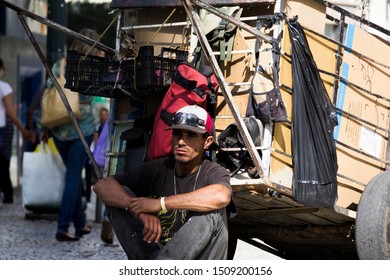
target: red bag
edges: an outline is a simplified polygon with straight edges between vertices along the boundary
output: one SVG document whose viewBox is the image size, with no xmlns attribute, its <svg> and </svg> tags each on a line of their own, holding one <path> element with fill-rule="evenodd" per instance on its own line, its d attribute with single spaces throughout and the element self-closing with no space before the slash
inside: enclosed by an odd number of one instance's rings
<svg viewBox="0 0 390 280">
<path fill-rule="evenodd" d="M 184 62 L 178 64 L 176 74 L 156 113 L 153 126 L 153 130 L 147 151 L 147 156 L 149 160 L 166 156 L 171 153 L 171 131 L 165 129 L 170 128 L 175 113 L 181 108 L 188 105 L 197 105 L 206 109 L 207 102 L 207 98 L 209 95 L 211 99 L 211 103 L 215 103 L 216 93 L 218 86 L 217 81 L 210 67 L 203 65 L 199 71 L 194 68 L 189 64 Z"/>
</svg>

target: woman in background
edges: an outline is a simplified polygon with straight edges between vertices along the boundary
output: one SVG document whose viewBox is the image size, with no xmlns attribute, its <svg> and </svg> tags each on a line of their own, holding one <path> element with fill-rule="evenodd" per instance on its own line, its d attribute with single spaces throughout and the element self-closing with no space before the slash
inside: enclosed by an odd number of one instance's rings
<svg viewBox="0 0 390 280">
<path fill-rule="evenodd" d="M 4 196 L 3 203 L 13 203 L 13 188 L 9 173 L 10 160 L 12 148 L 11 143 L 12 143 L 13 127 L 9 125 L 6 130 L 7 118 L 21 131 L 23 137 L 31 141 L 33 137 L 33 133 L 25 128 L 15 113 L 12 100 L 12 89 L 9 84 L 1 79 L 3 76 L 5 71 L 5 67 L 2 59 L 0 59 L 0 194 L 0 199 Z"/>
<path fill-rule="evenodd" d="M 84 146 L 72 122 L 52 129 L 50 131 L 56 146 L 66 166 L 65 185 L 61 206 L 57 222 L 57 231 L 55 236 L 58 241 L 78 241 L 82 236 L 91 232 L 91 227 L 87 224 L 86 217 L 82 204 L 82 191 L 83 187 L 82 174 L 83 169 L 88 157 Z M 95 129 L 93 112 L 92 111 L 92 104 L 93 96 L 84 95 L 79 93 L 80 107 L 81 116 L 77 119 L 86 142 L 90 147 Z M 74 50 L 82 54 L 88 53 L 92 55 L 104 56 L 104 52 L 94 48 L 90 51 L 91 46 L 80 41 L 81 40 L 74 39 L 68 50 Z M 99 36 L 93 29 L 82 29 L 79 33 L 96 41 L 99 41 Z M 60 70 L 59 68 L 60 62 L 53 64 L 53 71 L 54 75 L 59 76 Z M 72 221 L 75 228 L 75 233 L 69 231 L 69 226 Z M 43 141 L 47 140 L 47 134 L 43 133 Z"/>
</svg>

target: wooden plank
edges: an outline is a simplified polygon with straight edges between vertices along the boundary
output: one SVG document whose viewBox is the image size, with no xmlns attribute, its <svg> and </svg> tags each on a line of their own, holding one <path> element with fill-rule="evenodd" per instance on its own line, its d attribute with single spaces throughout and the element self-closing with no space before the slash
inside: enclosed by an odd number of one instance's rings
<svg viewBox="0 0 390 280">
<path fill-rule="evenodd" d="M 245 226 L 238 221 L 230 220 L 229 227 L 229 233 L 240 238 L 258 238 L 272 246 L 272 244 L 278 245 L 283 244 L 294 244 L 295 247 L 298 244 L 307 245 L 312 244 L 327 245 L 331 244 L 340 246 L 340 249 L 345 246 L 354 248 L 354 242 L 352 232 L 351 224 L 347 224 L 331 226 L 304 226 L 306 225 L 298 226 L 271 226 L 255 227 L 248 225 Z"/>
<path fill-rule="evenodd" d="M 292 225 L 299 225 L 313 223 L 318 225 L 333 224 L 329 222 L 309 214 L 291 215 L 287 215 L 288 212 L 293 213 L 303 209 L 303 206 L 295 207 L 288 204 L 278 198 L 274 197 L 266 199 L 261 195 L 255 193 L 257 192 L 247 192 L 243 191 L 233 197 L 235 203 L 238 209 L 238 219 L 250 220 L 252 224 L 256 223 L 261 224 L 267 223 L 272 224 L 280 224 L 285 225 L 290 223 Z M 246 215 L 247 210 L 252 211 L 259 211 L 263 212 L 261 216 L 252 215 Z M 274 213 L 283 213 L 276 217 Z M 243 213 L 243 216 L 239 216 Z"/>
<path fill-rule="evenodd" d="M 341 224 L 347 222 L 351 222 L 355 220 L 355 219 L 346 215 L 343 215 L 338 213 L 333 210 L 332 210 L 321 208 L 318 212 L 314 213 L 314 215 L 330 220 L 338 224 Z"/>
<path fill-rule="evenodd" d="M 260 217 L 256 216 L 251 216 L 239 217 L 236 219 L 242 219 L 246 220 L 250 222 L 252 226 L 257 226 L 261 228 L 263 225 L 267 225 L 290 226 L 310 225 L 311 224 L 303 220 L 297 219 L 293 217 L 285 215 L 278 215 L 280 216 L 274 215 L 276 216 L 264 216 Z"/>
<path fill-rule="evenodd" d="M 338 223 L 336 223 L 327 219 L 325 219 L 315 214 L 318 212 L 312 212 L 314 213 L 310 213 L 304 214 L 306 213 L 296 214 L 287 215 L 291 218 L 293 218 L 302 222 L 306 223 L 310 225 L 325 226 L 330 225 L 334 225 Z"/>
<path fill-rule="evenodd" d="M 256 192 L 254 192 L 240 191 L 242 192 L 234 193 L 234 199 L 239 199 L 247 201 L 252 203 L 256 205 L 261 205 L 261 207 L 265 207 L 269 209 L 272 208 L 289 208 L 293 206 L 286 204 L 286 203 L 279 200 L 275 197 L 272 197 L 267 194 L 268 195 L 262 195 Z"/>
<path fill-rule="evenodd" d="M 262 205 L 259 203 L 254 203 L 251 201 L 246 200 L 238 197 L 234 197 L 233 200 L 235 204 L 238 209 L 238 211 L 257 210 L 260 209 L 268 209 L 266 206 Z"/>
<path fill-rule="evenodd" d="M 341 214 L 329 209 L 319 208 L 316 212 L 310 213 L 288 214 L 288 211 L 300 211 L 295 209 L 303 209 L 304 205 L 300 204 L 289 197 L 284 196 L 276 197 L 268 197 L 260 194 L 254 191 L 241 191 L 234 194 L 234 200 L 239 210 L 244 212 L 247 210 L 253 211 L 257 210 L 264 211 L 264 215 L 262 215 L 260 220 L 253 216 L 252 222 L 276 224 L 284 224 L 288 222 L 295 225 L 302 224 L 325 225 L 329 225 L 342 224 L 348 222 L 352 222 L 354 219 L 346 215 Z M 266 214 L 267 210 L 271 213 L 277 213 L 279 210 L 281 214 L 284 210 L 286 214 L 282 217 L 276 217 Z M 245 216 L 244 220 L 251 220 L 251 218 L 244 214 Z"/>
<path fill-rule="evenodd" d="M 297 207 L 295 208 L 274 209 L 256 210 L 249 210 L 239 211 L 237 218 L 240 218 L 245 216 L 260 217 L 280 216 L 281 215 L 290 215 L 306 213 L 312 213 L 318 211 L 318 208 L 306 207 Z"/>
<path fill-rule="evenodd" d="M 317 219 L 321 218 L 333 223 L 340 224 L 347 222 L 353 221 L 354 219 L 346 215 L 341 214 L 331 209 L 322 208 L 318 208 L 320 209 L 316 212 L 311 215 L 313 215 L 317 217 Z M 286 197 L 282 197 L 278 199 L 292 206 L 298 207 L 303 205 L 299 203 L 290 198 Z"/>
<path fill-rule="evenodd" d="M 229 62 L 221 61 L 221 70 L 227 83 L 239 83 L 250 82 L 253 74 L 250 70 L 249 63 L 250 63 L 252 54 L 248 53 L 237 53 L 232 55 L 232 60 Z M 216 118 L 215 124 L 217 135 L 222 131 L 230 124 L 234 122 L 234 118 L 226 101 L 222 92 L 218 92 L 217 99 L 217 107 L 216 112 L 218 116 L 229 116 L 232 118 Z M 248 99 L 249 85 L 245 85 L 235 86 L 231 87 L 231 91 L 234 101 L 237 105 L 240 115 L 245 116 Z M 241 31 L 237 30 L 234 40 L 233 50 L 244 50 L 248 49 L 245 39 Z"/>
<path fill-rule="evenodd" d="M 322 209 L 320 209 L 316 212 L 310 213 L 304 213 L 294 214 L 294 211 L 298 211 L 303 207 L 285 207 L 284 209 L 276 208 L 269 208 L 267 204 L 254 203 L 240 198 L 234 200 L 236 204 L 239 209 L 239 213 L 238 218 L 240 219 L 251 220 L 254 224 L 256 221 L 260 223 L 279 224 L 285 224 L 287 221 L 293 225 L 303 224 L 324 225 L 331 225 L 344 223 L 352 220 L 351 218 L 344 216 L 339 215 L 334 212 L 322 212 Z M 248 210 L 252 211 L 255 214 L 253 211 L 261 211 L 261 219 L 259 222 L 256 218 L 260 218 L 255 215 L 251 217 L 245 214 L 243 216 L 239 216 L 242 211 L 244 213 Z M 282 217 L 276 217 L 271 213 L 284 213 Z M 269 211 L 270 215 L 266 215 Z M 291 214 L 287 213 L 291 211 Z M 264 210 L 257 210 L 262 209 Z"/>
<path fill-rule="evenodd" d="M 300 210 L 295 209 L 303 209 L 303 206 L 296 207 L 281 200 L 277 197 L 265 197 L 255 192 L 249 192 L 241 191 L 233 198 L 239 210 L 239 219 L 251 220 L 252 223 L 257 223 L 262 224 L 266 223 L 273 224 L 283 224 L 290 223 L 293 225 L 311 224 L 322 225 L 335 224 L 324 219 L 308 214 L 301 213 L 296 215 L 288 215 L 289 210 L 293 213 Z M 260 211 L 265 213 L 261 217 L 254 215 L 251 217 L 245 214 L 240 216 L 241 212 L 246 212 L 247 210 L 252 211 Z M 285 213 L 280 217 L 276 217 L 270 213 Z M 266 215 L 269 211 L 270 215 Z"/>
</svg>

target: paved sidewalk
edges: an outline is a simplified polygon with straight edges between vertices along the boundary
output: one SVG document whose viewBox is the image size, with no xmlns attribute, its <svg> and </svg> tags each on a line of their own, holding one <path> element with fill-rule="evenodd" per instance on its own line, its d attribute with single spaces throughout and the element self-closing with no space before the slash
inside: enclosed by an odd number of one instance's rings
<svg viewBox="0 0 390 280">
<path fill-rule="evenodd" d="M 106 244 L 100 239 L 101 223 L 93 223 L 94 219 L 94 210 L 92 205 L 88 205 L 87 212 L 88 219 L 93 225 L 92 233 L 83 237 L 79 242 L 59 242 L 55 239 L 56 227 L 56 221 L 50 218 L 34 220 L 25 218 L 26 211 L 22 205 L 20 188 L 15 188 L 15 202 L 12 204 L 4 204 L 0 209 L 0 259 L 5 260 L 86 260 L 126 260 L 126 256 L 121 247 L 115 238 L 112 245 Z"/>
</svg>

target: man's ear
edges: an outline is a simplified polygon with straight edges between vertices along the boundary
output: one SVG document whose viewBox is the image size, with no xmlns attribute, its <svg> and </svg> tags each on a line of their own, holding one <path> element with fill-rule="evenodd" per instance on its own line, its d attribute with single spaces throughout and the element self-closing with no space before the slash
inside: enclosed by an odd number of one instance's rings
<svg viewBox="0 0 390 280">
<path fill-rule="evenodd" d="M 209 136 L 205 139 L 204 148 L 206 151 L 213 142 L 213 136 Z"/>
</svg>

